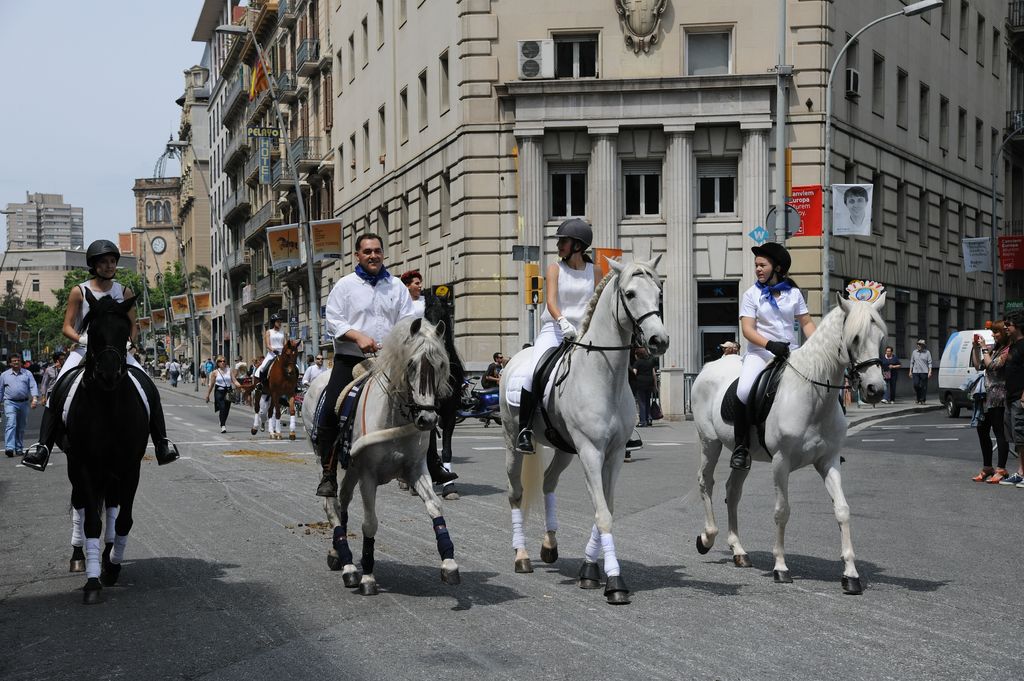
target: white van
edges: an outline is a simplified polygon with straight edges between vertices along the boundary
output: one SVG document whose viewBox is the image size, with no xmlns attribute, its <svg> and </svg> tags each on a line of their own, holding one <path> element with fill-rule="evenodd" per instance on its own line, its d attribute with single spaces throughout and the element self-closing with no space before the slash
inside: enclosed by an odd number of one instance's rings
<svg viewBox="0 0 1024 681">
<path fill-rule="evenodd" d="M 950 418 L 958 418 L 961 408 L 971 409 L 972 405 L 971 398 L 961 387 L 967 378 L 979 373 L 971 366 L 971 350 L 975 336 L 981 336 L 985 345 L 991 345 L 995 342 L 992 332 L 987 329 L 954 332 L 950 335 L 942 352 L 938 373 L 939 396 Z"/>
</svg>

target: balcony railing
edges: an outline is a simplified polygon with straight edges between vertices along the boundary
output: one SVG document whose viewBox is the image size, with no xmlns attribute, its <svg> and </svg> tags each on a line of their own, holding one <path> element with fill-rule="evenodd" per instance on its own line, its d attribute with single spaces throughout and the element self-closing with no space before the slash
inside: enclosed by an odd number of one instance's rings
<svg viewBox="0 0 1024 681">
<path fill-rule="evenodd" d="M 278 19 L 279 25 L 286 28 L 294 24 L 297 19 L 296 4 L 296 0 L 278 0 Z"/>
<path fill-rule="evenodd" d="M 271 188 L 275 190 L 286 189 L 285 185 L 287 184 L 286 175 L 284 172 L 284 165 L 283 161 L 279 159 L 273 163 L 271 170 Z"/>
<path fill-rule="evenodd" d="M 319 40 L 313 39 L 307 39 L 302 41 L 296 52 L 296 58 L 295 60 L 297 73 L 301 76 L 308 76 L 312 74 L 316 71 L 319 58 Z"/>
<path fill-rule="evenodd" d="M 229 173 L 233 169 L 241 162 L 245 155 L 249 150 L 249 145 L 244 131 L 239 131 L 229 142 L 225 151 L 224 162 L 223 168 L 225 173 Z"/>
<path fill-rule="evenodd" d="M 242 288 L 241 302 L 243 306 L 250 305 L 254 299 L 255 287 L 252 283 Z"/>
<path fill-rule="evenodd" d="M 268 224 L 281 221 L 281 214 L 278 208 L 276 201 L 272 200 L 265 203 L 250 219 L 246 225 L 245 238 L 247 241 L 260 232 Z"/>
<path fill-rule="evenodd" d="M 242 217 L 244 218 L 250 208 L 249 194 L 246 188 L 242 186 L 226 196 L 223 208 L 224 221 L 232 221 L 237 218 Z"/>
<path fill-rule="evenodd" d="M 312 167 L 317 167 L 322 156 L 320 152 L 321 142 L 321 137 L 299 137 L 292 143 L 289 151 L 296 164 L 296 168 L 300 170 L 306 170 Z"/>
<path fill-rule="evenodd" d="M 1024 0 L 1010 0 L 1008 8 L 1007 21 L 1008 28 L 1017 31 L 1024 30 Z"/>
<path fill-rule="evenodd" d="M 231 123 L 240 110 L 244 110 L 247 99 L 247 93 L 250 83 L 249 70 L 247 66 L 241 64 L 234 74 L 229 83 L 222 110 L 221 123 L 226 127 L 231 127 Z"/>
<path fill-rule="evenodd" d="M 258 280 L 255 284 L 254 294 L 253 298 L 254 302 L 260 302 L 269 297 L 274 296 L 281 297 L 280 283 L 276 274 L 272 274 Z"/>
<path fill-rule="evenodd" d="M 243 168 L 243 177 L 245 181 L 251 183 L 258 173 L 259 160 L 258 153 L 252 153 L 247 159 Z"/>
<path fill-rule="evenodd" d="M 243 247 L 228 255 L 225 259 L 225 265 L 230 273 L 236 270 L 250 267 L 250 251 Z"/>
<path fill-rule="evenodd" d="M 1007 111 L 1006 122 L 1006 132 L 1007 134 L 1011 133 L 1024 125 L 1024 110 L 1012 110 Z"/>
<path fill-rule="evenodd" d="M 277 85 L 278 95 L 281 100 L 285 102 L 289 102 L 294 101 L 297 96 L 298 88 L 298 80 L 294 72 L 290 70 L 281 71 L 277 79 Z"/>
</svg>

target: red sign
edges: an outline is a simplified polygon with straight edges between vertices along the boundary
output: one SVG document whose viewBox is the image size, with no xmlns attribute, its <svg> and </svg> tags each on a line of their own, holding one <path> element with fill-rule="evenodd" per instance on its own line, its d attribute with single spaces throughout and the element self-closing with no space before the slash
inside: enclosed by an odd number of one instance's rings
<svg viewBox="0 0 1024 681">
<path fill-rule="evenodd" d="M 801 222 L 800 228 L 792 237 L 805 236 L 822 236 L 823 194 L 822 185 L 809 185 L 807 186 L 792 186 L 792 198 L 788 202 L 799 214 Z"/>
<path fill-rule="evenodd" d="M 998 239 L 998 247 L 1000 266 L 1003 271 L 1016 270 L 1024 270 L 1024 236 L 1000 236 Z"/>
</svg>

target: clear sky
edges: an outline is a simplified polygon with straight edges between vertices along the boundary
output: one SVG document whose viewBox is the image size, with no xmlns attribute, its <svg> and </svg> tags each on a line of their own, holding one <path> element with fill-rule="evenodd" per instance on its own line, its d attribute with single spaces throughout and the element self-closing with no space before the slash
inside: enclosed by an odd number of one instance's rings
<svg viewBox="0 0 1024 681">
<path fill-rule="evenodd" d="M 177 136 L 181 109 L 174 101 L 184 93 L 184 70 L 201 61 L 204 45 L 191 40 L 203 0 L 50 0 L 0 0 L 0 64 L 4 64 L 0 100 L 0 206 L 25 200 L 25 191 L 63 194 L 67 203 L 84 208 L 85 244 L 97 238 L 115 239 L 116 233 L 129 230 L 134 223 L 133 179 L 151 176 L 169 135 Z M 0 250 L 6 247 L 6 220 L 0 220 Z M 178 163 L 169 161 L 164 175 L 179 175 Z"/>
</svg>

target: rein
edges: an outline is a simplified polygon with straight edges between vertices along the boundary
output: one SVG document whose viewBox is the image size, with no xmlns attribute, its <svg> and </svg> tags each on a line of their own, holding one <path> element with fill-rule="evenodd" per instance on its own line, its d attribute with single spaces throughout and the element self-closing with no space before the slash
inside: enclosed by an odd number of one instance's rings
<svg viewBox="0 0 1024 681">
<path fill-rule="evenodd" d="M 878 357 L 855 363 L 851 361 L 847 366 L 849 373 L 852 388 L 860 383 L 860 372 L 873 366 L 881 366 L 881 361 Z M 787 358 L 785 364 L 799 376 L 806 381 L 817 386 L 826 388 L 829 393 L 833 389 L 840 390 L 845 386 L 833 385 L 828 382 L 823 382 L 815 380 L 803 374 L 790 363 Z"/>
<path fill-rule="evenodd" d="M 584 348 L 587 352 L 596 351 L 602 352 L 606 351 L 629 350 L 637 349 L 646 345 L 641 323 L 648 318 L 660 314 L 657 308 L 648 311 L 638 317 L 634 316 L 625 302 L 621 287 L 617 292 L 616 309 L 623 309 L 632 324 L 633 329 L 631 341 L 629 345 L 599 346 L 589 342 L 585 343 L 578 341 L 563 340 L 563 342 L 573 346 Z"/>
</svg>

